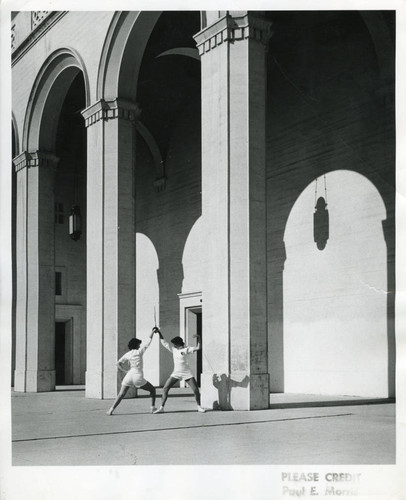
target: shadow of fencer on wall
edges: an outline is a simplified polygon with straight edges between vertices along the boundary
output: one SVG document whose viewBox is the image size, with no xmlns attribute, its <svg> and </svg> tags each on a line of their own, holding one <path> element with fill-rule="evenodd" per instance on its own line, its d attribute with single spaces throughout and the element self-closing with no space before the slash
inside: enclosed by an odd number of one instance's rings
<svg viewBox="0 0 406 500">
<path fill-rule="evenodd" d="M 218 390 L 218 400 L 213 403 L 213 410 L 234 410 L 230 402 L 231 398 L 231 392 L 232 388 L 236 387 L 240 387 L 247 388 L 250 380 L 248 374 L 241 381 L 237 381 L 232 379 L 227 375 L 223 373 L 222 375 L 214 374 L 212 378 L 214 387 Z"/>
</svg>

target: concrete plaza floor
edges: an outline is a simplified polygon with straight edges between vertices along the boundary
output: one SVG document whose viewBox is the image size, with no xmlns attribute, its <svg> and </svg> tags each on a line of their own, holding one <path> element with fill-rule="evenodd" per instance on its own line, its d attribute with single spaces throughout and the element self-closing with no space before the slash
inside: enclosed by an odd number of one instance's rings
<svg viewBox="0 0 406 500">
<path fill-rule="evenodd" d="M 358 398 L 270 394 L 270 409 L 254 411 L 208 411 L 203 414 L 196 411 L 195 401 L 187 389 L 175 389 L 171 391 L 164 414 L 150 415 L 150 400 L 146 397 L 123 400 L 112 417 L 105 414 L 112 401 L 86 399 L 83 388 L 71 388 L 45 393 L 12 393 L 12 465 L 174 465 L 307 464 L 395 464 L 395 404 L 393 400 L 366 400 Z"/>
</svg>

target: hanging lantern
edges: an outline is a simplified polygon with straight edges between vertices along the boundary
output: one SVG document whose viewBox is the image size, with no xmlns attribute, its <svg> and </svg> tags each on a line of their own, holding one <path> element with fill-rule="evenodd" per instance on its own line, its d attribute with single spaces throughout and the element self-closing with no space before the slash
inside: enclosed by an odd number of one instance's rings
<svg viewBox="0 0 406 500">
<path fill-rule="evenodd" d="M 75 241 L 79 240 L 82 232 L 82 221 L 79 206 L 75 205 L 71 208 L 71 212 L 69 216 L 69 234 L 71 238 Z"/>
<path fill-rule="evenodd" d="M 327 208 L 327 203 L 323 197 L 319 197 L 316 204 L 313 218 L 314 228 L 314 241 L 316 242 L 318 250 L 322 250 L 324 249 L 329 238 L 329 214 Z"/>
</svg>

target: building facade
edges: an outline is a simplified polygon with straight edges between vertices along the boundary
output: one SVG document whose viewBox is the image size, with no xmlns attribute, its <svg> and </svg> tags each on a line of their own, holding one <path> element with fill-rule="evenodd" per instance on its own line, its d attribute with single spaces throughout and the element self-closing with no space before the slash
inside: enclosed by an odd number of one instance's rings
<svg viewBox="0 0 406 500">
<path fill-rule="evenodd" d="M 115 398 L 120 381 L 115 364 L 133 335 L 144 339 L 156 322 L 168 339 L 180 334 L 189 344 L 195 332 L 202 335 L 202 349 L 194 363 L 204 406 L 222 409 L 255 409 L 268 407 L 270 392 L 339 395 L 385 398 L 395 396 L 395 186 L 394 61 L 395 15 L 390 11 L 277 11 L 16 12 L 12 16 L 13 254 L 14 269 L 13 384 L 16 391 L 52 391 L 56 385 L 85 384 L 87 398 Z M 171 371 L 172 360 L 155 338 L 145 357 L 145 376 L 156 386 L 162 385 Z"/>
</svg>

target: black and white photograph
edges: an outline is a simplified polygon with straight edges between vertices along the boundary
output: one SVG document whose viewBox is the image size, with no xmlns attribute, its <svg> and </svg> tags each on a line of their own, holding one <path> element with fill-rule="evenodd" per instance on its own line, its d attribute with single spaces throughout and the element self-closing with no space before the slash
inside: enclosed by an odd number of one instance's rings
<svg viewBox="0 0 406 500">
<path fill-rule="evenodd" d="M 405 339 L 405 237 L 406 197 L 405 113 L 406 5 L 400 1 L 286 1 L 218 4 L 121 2 L 27 2 L 8 0 L 1 4 L 1 317 L 1 416 L 0 497 L 5 500 L 146 499 L 279 500 L 340 497 L 374 500 L 406 500 Z"/>
</svg>

